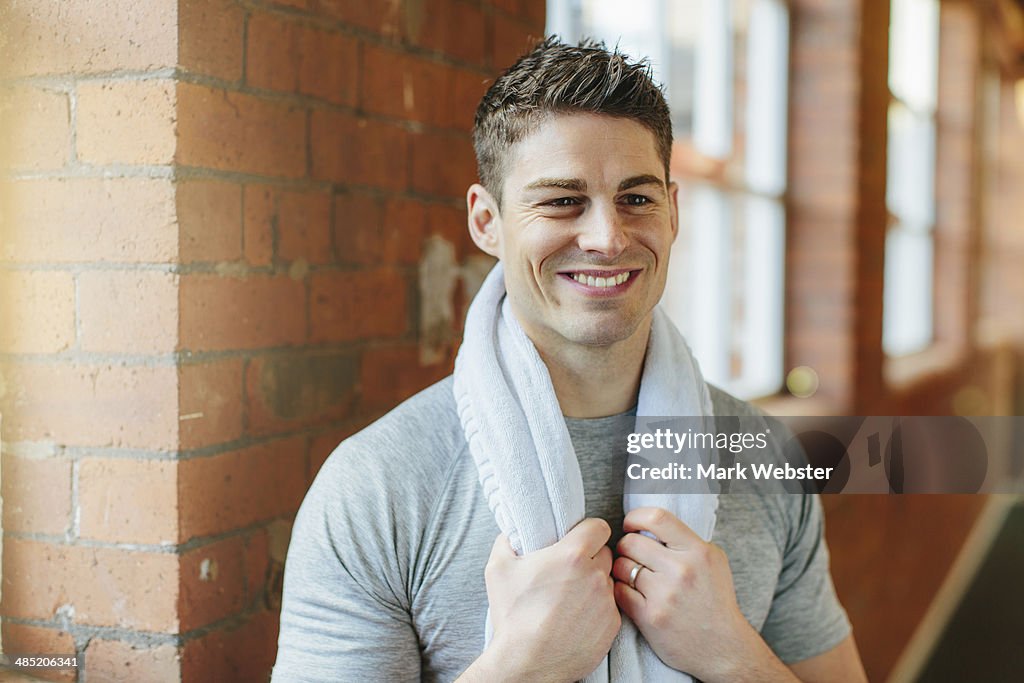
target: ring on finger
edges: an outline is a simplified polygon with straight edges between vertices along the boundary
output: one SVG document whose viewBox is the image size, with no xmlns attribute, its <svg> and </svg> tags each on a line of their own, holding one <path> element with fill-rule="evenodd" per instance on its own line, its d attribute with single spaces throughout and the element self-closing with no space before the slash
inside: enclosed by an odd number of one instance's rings
<svg viewBox="0 0 1024 683">
<path fill-rule="evenodd" d="M 632 589 L 636 590 L 636 580 L 641 570 L 646 568 L 645 566 L 639 563 L 636 563 L 630 572 L 629 579 L 629 584 Z"/>
</svg>

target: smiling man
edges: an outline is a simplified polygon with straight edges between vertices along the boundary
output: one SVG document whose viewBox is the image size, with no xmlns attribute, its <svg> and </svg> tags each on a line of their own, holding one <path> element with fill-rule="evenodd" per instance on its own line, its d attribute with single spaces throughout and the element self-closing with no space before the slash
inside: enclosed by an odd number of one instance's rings
<svg viewBox="0 0 1024 683">
<path fill-rule="evenodd" d="M 275 681 L 424 680 L 676 681 L 863 681 L 864 675 L 850 629 L 831 583 L 819 500 L 808 494 L 683 494 L 654 497 L 624 495 L 625 451 L 621 423 L 646 415 L 757 416 L 753 408 L 706 384 L 683 339 L 658 308 L 677 227 L 677 187 L 667 176 L 672 137 L 667 106 L 646 67 L 591 42 L 571 47 L 549 38 L 523 57 L 492 85 L 478 108 L 474 134 L 481 182 L 468 189 L 469 229 L 478 247 L 500 260 L 470 307 L 454 376 L 430 387 L 339 446 L 320 472 L 296 519 L 287 565 Z"/>
</svg>

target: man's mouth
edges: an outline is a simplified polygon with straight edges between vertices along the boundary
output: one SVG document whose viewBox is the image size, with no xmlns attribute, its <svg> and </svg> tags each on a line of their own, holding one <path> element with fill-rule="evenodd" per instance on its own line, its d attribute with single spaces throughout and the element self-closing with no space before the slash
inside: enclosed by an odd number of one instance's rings
<svg viewBox="0 0 1024 683">
<path fill-rule="evenodd" d="M 636 271 L 625 270 L 615 271 L 596 271 L 589 270 L 585 271 L 565 271 L 560 274 L 582 285 L 599 288 L 611 288 L 619 286 L 627 282 Z"/>
</svg>

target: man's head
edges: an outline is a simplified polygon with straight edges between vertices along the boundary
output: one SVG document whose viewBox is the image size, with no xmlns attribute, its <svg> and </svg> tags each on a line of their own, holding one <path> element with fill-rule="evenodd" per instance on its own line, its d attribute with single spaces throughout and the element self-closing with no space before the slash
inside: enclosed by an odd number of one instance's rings
<svg viewBox="0 0 1024 683">
<path fill-rule="evenodd" d="M 504 194 L 503 184 L 508 170 L 509 150 L 553 114 L 589 113 L 634 120 L 653 133 L 667 182 L 672 143 L 672 131 L 669 109 L 661 90 L 652 80 L 647 62 L 631 62 L 617 50 L 610 52 L 599 42 L 583 41 L 577 46 L 564 45 L 554 36 L 540 42 L 528 53 L 523 56 L 492 84 L 478 106 L 474 126 L 474 143 L 481 182 L 501 206 Z"/>
<path fill-rule="evenodd" d="M 483 182 L 501 190 L 501 201 L 486 187 L 475 183 L 467 193 L 470 233 L 479 248 L 503 262 L 508 299 L 518 321 L 543 355 L 578 347 L 644 348 L 651 312 L 664 290 L 670 249 L 676 233 L 677 187 L 667 179 L 667 165 L 671 142 L 668 108 L 645 68 L 592 44 L 573 49 L 548 39 L 520 61 L 494 85 L 479 109 L 476 134 Z"/>
</svg>

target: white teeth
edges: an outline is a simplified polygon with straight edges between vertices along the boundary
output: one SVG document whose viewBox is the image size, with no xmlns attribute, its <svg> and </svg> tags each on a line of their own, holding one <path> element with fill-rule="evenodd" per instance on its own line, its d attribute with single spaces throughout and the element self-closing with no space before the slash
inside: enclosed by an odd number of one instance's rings
<svg viewBox="0 0 1024 683">
<path fill-rule="evenodd" d="M 630 278 L 630 272 L 627 271 L 613 276 L 596 278 L 582 273 L 574 273 L 571 278 L 580 283 L 592 287 L 611 287 L 620 285 Z"/>
</svg>

